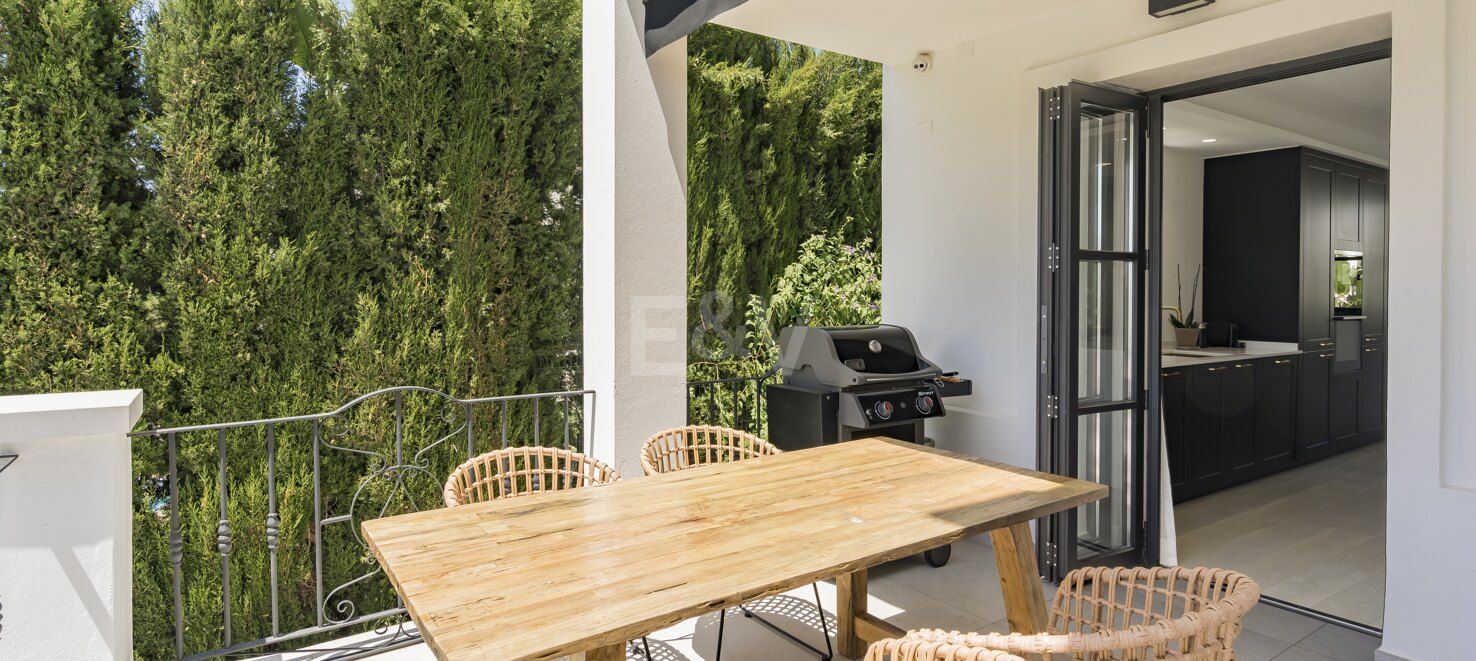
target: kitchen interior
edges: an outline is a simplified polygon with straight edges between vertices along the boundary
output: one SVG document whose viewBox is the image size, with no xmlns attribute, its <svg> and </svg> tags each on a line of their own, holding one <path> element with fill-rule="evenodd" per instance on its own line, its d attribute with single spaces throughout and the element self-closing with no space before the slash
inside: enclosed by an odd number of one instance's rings
<svg viewBox="0 0 1476 661">
<path fill-rule="evenodd" d="M 1385 59 L 1167 103 L 1164 111 L 1162 407 L 1179 565 L 1229 567 L 1254 575 L 1270 598 L 1382 629 L 1385 567 L 1385 453 L 1388 188 L 1390 61 Z"/>
</svg>

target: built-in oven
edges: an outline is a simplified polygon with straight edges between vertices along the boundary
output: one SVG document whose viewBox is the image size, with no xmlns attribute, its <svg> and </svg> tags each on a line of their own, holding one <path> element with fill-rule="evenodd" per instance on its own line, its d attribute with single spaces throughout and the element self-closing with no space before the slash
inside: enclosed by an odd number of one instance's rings
<svg viewBox="0 0 1476 661">
<path fill-rule="evenodd" d="M 1334 252 L 1333 269 L 1333 299 L 1334 317 L 1338 319 L 1353 318 L 1361 318 L 1363 314 L 1364 284 L 1363 277 L 1364 271 L 1363 252 L 1339 250 Z"/>
</svg>

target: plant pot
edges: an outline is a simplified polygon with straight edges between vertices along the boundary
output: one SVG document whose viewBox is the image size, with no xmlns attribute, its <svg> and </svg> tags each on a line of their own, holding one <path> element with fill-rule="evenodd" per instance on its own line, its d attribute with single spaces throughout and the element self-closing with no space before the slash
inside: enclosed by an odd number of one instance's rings
<svg viewBox="0 0 1476 661">
<path fill-rule="evenodd" d="M 1176 347 L 1181 349 L 1190 348 L 1194 348 L 1199 346 L 1202 329 L 1198 328 L 1174 328 Z"/>
</svg>

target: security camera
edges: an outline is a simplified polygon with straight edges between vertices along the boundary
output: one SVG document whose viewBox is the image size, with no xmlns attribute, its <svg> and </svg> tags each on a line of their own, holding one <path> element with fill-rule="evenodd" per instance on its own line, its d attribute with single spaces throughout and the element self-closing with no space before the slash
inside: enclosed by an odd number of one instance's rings
<svg viewBox="0 0 1476 661">
<path fill-rule="evenodd" d="M 919 53 L 912 61 L 911 66 L 913 71 L 917 73 L 925 73 L 931 70 L 933 66 L 933 59 L 931 53 Z"/>
</svg>

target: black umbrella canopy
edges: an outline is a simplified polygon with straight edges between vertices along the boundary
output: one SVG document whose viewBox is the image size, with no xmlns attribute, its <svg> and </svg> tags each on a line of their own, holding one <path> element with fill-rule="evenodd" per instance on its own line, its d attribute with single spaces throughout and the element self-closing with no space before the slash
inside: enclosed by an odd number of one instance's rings
<svg viewBox="0 0 1476 661">
<path fill-rule="evenodd" d="M 645 8 L 645 49 L 648 57 L 664 47 L 686 36 L 715 17 L 741 4 L 747 0 L 644 0 Z"/>
</svg>

